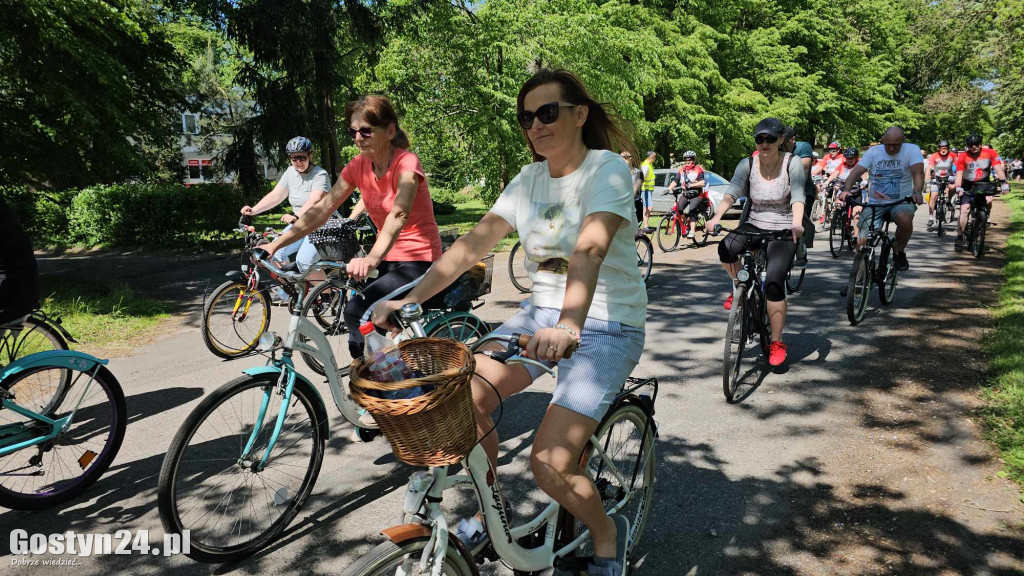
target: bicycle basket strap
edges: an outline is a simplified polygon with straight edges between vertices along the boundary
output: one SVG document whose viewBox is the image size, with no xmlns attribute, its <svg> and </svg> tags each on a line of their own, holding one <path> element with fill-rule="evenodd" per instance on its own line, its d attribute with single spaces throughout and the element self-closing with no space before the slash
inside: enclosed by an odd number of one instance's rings
<svg viewBox="0 0 1024 576">
<path fill-rule="evenodd" d="M 316 249 L 321 259 L 326 260 L 346 262 L 352 258 L 358 253 L 360 246 L 356 236 L 357 222 L 351 219 L 342 219 L 332 218 L 320 228 L 307 236 Z"/>
</svg>

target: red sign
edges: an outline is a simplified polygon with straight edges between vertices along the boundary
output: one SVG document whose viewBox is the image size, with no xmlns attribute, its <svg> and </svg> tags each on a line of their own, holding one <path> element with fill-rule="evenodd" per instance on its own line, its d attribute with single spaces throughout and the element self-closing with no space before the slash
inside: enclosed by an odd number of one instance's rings
<svg viewBox="0 0 1024 576">
<path fill-rule="evenodd" d="M 191 166 L 199 166 L 201 162 L 197 159 L 189 159 L 188 161 L 188 165 Z"/>
</svg>

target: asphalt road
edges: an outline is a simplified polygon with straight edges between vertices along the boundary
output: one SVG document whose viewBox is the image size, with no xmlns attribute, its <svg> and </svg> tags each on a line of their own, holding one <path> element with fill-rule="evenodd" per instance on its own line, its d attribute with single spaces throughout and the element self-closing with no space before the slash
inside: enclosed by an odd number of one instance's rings
<svg viewBox="0 0 1024 576">
<path fill-rule="evenodd" d="M 894 305 L 883 309 L 873 295 L 867 317 L 859 327 L 850 327 L 838 291 L 848 276 L 851 258 L 832 259 L 820 234 L 802 292 L 791 297 L 786 339 L 790 347 L 788 365 L 765 375 L 761 386 L 740 405 L 726 404 L 721 391 L 721 345 L 727 317 L 721 306 L 729 284 L 718 265 L 715 245 L 657 255 L 650 284 L 646 350 L 636 376 L 657 376 L 662 383 L 657 409 L 660 432 L 655 502 L 641 545 L 640 575 L 751 574 L 1020 574 L 1024 569 L 1024 511 L 1015 488 L 994 474 L 999 469 L 972 418 L 983 366 L 977 341 L 991 322 L 985 307 L 994 303 L 1007 213 L 999 206 L 991 236 L 994 248 L 981 262 L 953 254 L 952 238 L 923 233 L 925 211 L 917 213 L 918 232 L 909 251 L 912 269 L 902 277 Z M 223 362 L 208 353 L 200 339 L 194 304 L 206 280 L 165 282 L 186 313 L 178 330 L 109 365 L 124 386 L 131 416 L 126 440 L 111 470 L 83 497 L 62 509 L 42 513 L 0 512 L 0 535 L 19 527 L 31 533 L 77 532 L 111 533 L 119 529 L 149 529 L 151 541 L 163 536 L 154 496 L 163 455 L 179 425 L 207 392 L 261 361 L 260 357 Z M 144 574 L 334 574 L 382 539 L 377 531 L 395 522 L 411 468 L 396 463 L 383 439 L 365 445 L 349 442 L 350 426 L 329 406 L 332 422 L 328 451 L 313 496 L 282 538 L 257 556 L 234 565 L 202 565 L 183 557 L 113 556 L 78 558 L 76 567 L 15 566 L 7 545 L 0 546 L 6 574 Z M 543 497 L 532 484 L 527 465 L 530 441 L 553 386 L 548 379 L 507 402 L 500 430 L 503 446 L 499 478 L 514 497 L 517 518 L 540 508 Z M 477 314 L 493 323 L 508 318 L 521 298 L 510 286 L 499 254 L 493 292 Z M 44 272 L 72 266 L 57 259 L 43 263 Z M 287 315 L 277 308 L 272 323 L 281 332 Z M 197 269 L 212 274 L 221 264 L 206 261 Z M 489 566 L 483 573 L 512 574 L 502 566 Z"/>
</svg>

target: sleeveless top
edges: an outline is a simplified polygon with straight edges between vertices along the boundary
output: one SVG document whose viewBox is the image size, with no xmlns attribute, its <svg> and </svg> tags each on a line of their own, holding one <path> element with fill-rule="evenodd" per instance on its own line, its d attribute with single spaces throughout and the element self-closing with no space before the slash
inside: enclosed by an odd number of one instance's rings
<svg viewBox="0 0 1024 576">
<path fill-rule="evenodd" d="M 779 174 L 773 179 L 769 180 L 762 177 L 760 167 L 760 155 L 754 157 L 749 180 L 749 189 L 748 196 L 752 203 L 747 222 L 763 230 L 781 230 L 790 228 L 792 224 L 792 215 L 789 167 L 791 156 L 788 152 L 781 161 Z"/>
</svg>

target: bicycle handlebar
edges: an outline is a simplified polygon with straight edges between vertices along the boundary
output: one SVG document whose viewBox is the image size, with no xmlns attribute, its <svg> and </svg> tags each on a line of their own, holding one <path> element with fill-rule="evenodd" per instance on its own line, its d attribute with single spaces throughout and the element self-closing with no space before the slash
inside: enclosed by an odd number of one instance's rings
<svg viewBox="0 0 1024 576">
<path fill-rule="evenodd" d="M 729 230 L 729 232 L 747 236 L 748 237 L 773 239 L 782 240 L 791 239 L 792 230 L 787 228 L 783 230 L 759 231 L 755 231 L 735 229 Z M 711 235 L 718 236 L 724 227 L 717 223 Z"/>
<path fill-rule="evenodd" d="M 304 281 L 315 271 L 324 270 L 338 270 L 345 274 L 347 268 L 347 264 L 341 262 L 325 261 L 319 261 L 310 266 L 305 272 L 291 272 L 283 270 L 271 262 L 266 251 L 258 247 L 253 249 L 252 256 L 255 263 L 269 270 L 276 275 L 280 277 L 296 283 Z M 376 277 L 376 270 L 374 270 L 370 277 Z"/>
<path fill-rule="evenodd" d="M 883 203 L 865 203 L 853 197 L 852 193 L 844 200 L 853 205 L 868 208 L 883 208 L 890 207 L 905 203 L 912 204 L 916 203 L 911 196 L 894 201 Z"/>
</svg>

